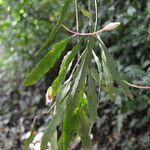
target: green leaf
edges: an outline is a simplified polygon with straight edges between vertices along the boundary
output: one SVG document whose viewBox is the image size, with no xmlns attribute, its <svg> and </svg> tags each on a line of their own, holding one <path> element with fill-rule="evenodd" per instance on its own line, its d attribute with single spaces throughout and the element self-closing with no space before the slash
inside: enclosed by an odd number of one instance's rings
<svg viewBox="0 0 150 150">
<path fill-rule="evenodd" d="M 69 42 L 70 38 L 66 38 L 66 39 L 58 43 L 53 46 L 52 50 L 49 51 L 39 63 L 37 67 L 32 70 L 32 72 L 27 75 L 25 79 L 24 84 L 26 86 L 32 85 L 37 82 L 40 78 L 52 68 L 57 60 L 61 55 L 61 54 L 64 50 L 65 49 L 68 42 Z"/>
<path fill-rule="evenodd" d="M 34 139 L 36 135 L 35 132 L 36 134 L 35 128 L 34 130 L 34 126 L 31 131 L 31 133 L 29 137 L 30 138 L 27 138 L 23 144 L 23 148 L 22 146 L 23 150 L 27 150 L 29 148 L 29 144 L 32 143 L 32 142 Z"/>
<path fill-rule="evenodd" d="M 68 99 L 66 108 L 65 115 L 63 123 L 63 131 L 61 137 L 59 141 L 59 148 L 57 149 L 61 150 L 65 150 L 69 149 L 70 141 L 72 140 L 73 134 L 74 136 L 76 132 L 77 133 L 81 124 L 81 122 L 79 118 L 80 118 L 80 114 L 79 110 L 82 108 L 84 108 L 87 104 L 87 100 L 84 98 L 83 93 L 83 85 L 79 92 L 76 92 L 74 96 L 69 95 L 69 99 Z"/>
<path fill-rule="evenodd" d="M 59 144 L 60 149 L 65 150 L 69 149 L 68 148 L 73 135 L 75 132 L 77 124 L 76 124 L 77 122 L 76 121 L 78 117 L 78 111 L 75 110 L 78 110 L 78 106 L 74 105 L 74 101 L 76 101 L 73 97 L 72 99 L 68 99 L 66 108 L 64 120 L 63 127 L 63 131 L 62 136 L 60 140 L 62 140 L 61 143 L 62 145 Z"/>
<path fill-rule="evenodd" d="M 123 79 L 121 75 L 116 71 L 116 67 L 115 63 L 116 64 L 115 62 L 109 53 L 107 48 L 100 38 L 101 37 L 97 36 L 99 40 L 99 42 L 102 52 L 102 60 L 103 62 L 106 66 L 108 70 L 108 71 L 112 76 L 113 80 L 118 82 L 119 85 L 125 93 L 126 94 L 128 95 L 130 99 L 133 99 L 133 95 L 131 94 L 129 89 L 127 85 L 125 84 Z"/>
<path fill-rule="evenodd" d="M 50 33 L 50 34 L 47 40 L 46 41 L 43 45 L 41 49 L 39 50 L 38 51 L 35 55 L 37 55 L 43 50 L 47 48 L 48 48 L 48 47 L 50 43 L 56 35 L 61 25 L 61 24 L 63 21 L 65 17 L 68 10 L 69 6 L 72 1 L 73 0 L 65 0 L 63 7 L 62 5 L 61 13 L 60 17 L 56 24 Z"/>
<path fill-rule="evenodd" d="M 111 79 L 112 78 L 110 73 L 109 72 L 109 71 L 106 66 L 105 63 L 102 62 L 103 64 L 102 63 L 103 67 L 103 71 L 105 80 L 105 84 L 107 88 L 107 91 L 105 87 L 105 89 L 107 92 L 111 100 L 114 100 L 116 93 L 115 89 L 113 85 L 113 83 Z M 102 81 L 102 71 L 101 67 L 102 69 L 99 58 L 98 57 L 94 51 L 92 51 L 95 61 L 96 62 L 99 74 L 99 79 L 97 80 L 99 84 L 100 85 Z"/>
<path fill-rule="evenodd" d="M 103 71 L 106 88 L 106 90 L 111 100 L 114 100 L 116 95 L 116 91 L 114 85 L 113 84 L 113 80 L 112 76 L 107 67 L 104 62 L 103 64 L 102 62 L 103 66 Z"/>
<path fill-rule="evenodd" d="M 89 72 L 88 80 L 88 84 L 86 90 L 87 88 L 87 98 L 88 102 L 87 109 L 89 115 L 89 119 L 91 124 L 91 126 L 96 122 L 97 112 L 98 101 L 97 92 L 96 94 L 97 89 L 95 85 L 94 86 L 94 82 Z"/>
<path fill-rule="evenodd" d="M 91 126 L 90 127 L 90 122 L 86 114 L 85 110 L 81 107 L 79 110 L 79 115 L 78 119 L 79 123 L 78 135 L 81 137 L 81 141 L 82 143 L 83 149 L 87 150 L 91 150 L 92 149 L 90 136 L 89 134 Z"/>
<path fill-rule="evenodd" d="M 56 97 L 56 107 L 58 107 L 66 98 L 67 100 L 68 95 L 71 90 L 71 83 L 73 83 L 69 80 L 67 80 L 64 84 L 64 85 L 60 87 L 60 91 L 58 93 Z"/>
<path fill-rule="evenodd" d="M 64 81 L 67 73 L 70 69 L 71 66 L 70 65 L 74 58 L 77 54 L 80 48 L 80 44 L 76 44 L 78 45 L 75 45 L 73 49 L 67 53 L 62 62 L 59 73 L 57 77 L 54 81 L 52 85 L 52 87 L 54 91 L 54 95 L 57 95 L 58 91 L 59 90 L 61 85 Z"/>
<path fill-rule="evenodd" d="M 73 78 L 74 82 L 72 83 L 74 83 L 72 88 L 71 95 L 73 96 L 76 92 L 76 90 L 80 87 L 78 86 L 84 84 L 85 77 L 87 72 L 86 71 L 86 67 L 85 69 L 86 62 L 88 58 L 87 56 L 88 52 L 86 48 L 85 50 L 85 54 L 84 52 L 82 59 L 82 63 L 80 63 L 78 68 L 77 69 L 77 70 L 74 75 L 74 80 Z"/>
<path fill-rule="evenodd" d="M 60 105 L 58 104 L 61 103 L 67 96 L 68 98 L 69 93 L 73 91 L 72 90 L 73 84 L 76 84 L 75 79 L 76 81 L 77 76 L 78 76 L 81 69 L 83 65 L 83 62 L 84 62 L 85 65 L 85 61 L 83 61 L 85 59 L 87 52 L 87 50 L 84 50 L 76 64 L 69 78 L 69 80 L 68 78 L 62 86 L 61 86 L 59 91 L 56 97 L 56 105 Z M 84 78 L 86 74 L 85 72 L 83 77 L 82 75 L 82 78 Z M 76 82 L 81 84 L 83 82 Z"/>
<path fill-rule="evenodd" d="M 57 150 L 57 146 L 58 148 L 57 143 L 57 130 L 56 130 L 53 135 L 51 142 L 51 149 L 53 150 Z"/>
<path fill-rule="evenodd" d="M 82 12 L 84 16 L 88 17 L 89 19 L 91 14 L 90 13 L 90 12 L 84 9 L 81 9 Z"/>
<path fill-rule="evenodd" d="M 42 138 L 41 146 L 41 150 L 43 150 L 47 149 L 47 145 L 49 141 L 50 143 L 54 140 L 52 139 L 56 130 L 56 128 L 62 121 L 64 113 L 65 101 L 58 107 L 58 110 L 56 114 L 54 115 L 52 119 L 49 123 L 48 127 L 44 133 L 43 137 Z"/>
<path fill-rule="evenodd" d="M 98 57 L 94 51 L 92 49 L 92 53 L 94 57 L 98 70 L 98 74 L 99 73 L 97 77 L 98 85 L 100 86 L 102 79 L 102 69 L 100 61 Z"/>
<path fill-rule="evenodd" d="M 98 85 L 100 88 L 101 86 L 99 83 L 99 74 L 96 68 L 92 67 L 90 71 L 91 73 L 92 78 L 95 80 L 97 86 Z"/>
<path fill-rule="evenodd" d="M 87 48 L 83 54 L 82 60 L 79 64 L 73 76 L 72 80 L 73 86 L 72 84 L 71 90 L 68 97 L 67 104 L 66 108 L 64 121 L 63 126 L 63 130 L 62 135 L 59 141 L 59 148 L 57 149 L 61 149 L 65 150 L 68 149 L 70 142 L 71 139 L 73 135 L 73 133 L 75 133 L 77 129 L 76 129 L 78 125 L 77 120 L 78 120 L 78 116 L 79 102 L 81 98 L 80 95 L 83 95 L 83 89 L 82 91 L 84 84 L 85 86 L 85 78 L 86 76 L 85 67 L 86 69 L 85 64 L 87 57 Z"/>
<path fill-rule="evenodd" d="M 94 57 L 98 70 L 99 74 L 100 77 L 101 75 L 102 69 L 101 68 L 101 64 L 99 59 L 95 52 L 92 50 L 92 53 Z"/>
<path fill-rule="evenodd" d="M 96 83 L 96 85 L 97 85 L 101 88 L 106 92 L 109 93 L 109 91 L 107 90 L 109 90 L 106 84 L 106 80 L 102 79 L 100 83 L 99 82 L 99 75 L 97 71 L 98 70 L 93 67 L 90 71 L 91 73 L 92 78 L 93 78 Z"/>
</svg>

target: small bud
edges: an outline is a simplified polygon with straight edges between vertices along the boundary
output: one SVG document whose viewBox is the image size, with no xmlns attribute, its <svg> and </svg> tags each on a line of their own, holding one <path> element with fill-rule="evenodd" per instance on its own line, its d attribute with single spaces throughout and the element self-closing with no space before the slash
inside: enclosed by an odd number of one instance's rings
<svg viewBox="0 0 150 150">
<path fill-rule="evenodd" d="M 54 95 L 53 88 L 50 86 L 47 91 L 46 96 L 46 105 L 47 105 L 53 101 L 54 101 L 55 97 Z"/>
<path fill-rule="evenodd" d="M 110 31 L 117 28 L 120 24 L 120 22 L 114 22 L 110 23 L 104 27 L 101 31 L 103 32 L 106 31 Z"/>
</svg>

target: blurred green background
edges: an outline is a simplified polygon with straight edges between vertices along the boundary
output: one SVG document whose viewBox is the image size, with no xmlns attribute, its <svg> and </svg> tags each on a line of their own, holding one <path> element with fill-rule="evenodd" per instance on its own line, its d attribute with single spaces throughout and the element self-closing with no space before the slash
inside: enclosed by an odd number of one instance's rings
<svg viewBox="0 0 150 150">
<path fill-rule="evenodd" d="M 45 104 L 45 96 L 46 90 L 50 85 L 57 75 L 59 68 L 60 61 L 58 61 L 54 68 L 41 80 L 33 86 L 29 87 L 24 87 L 22 83 L 27 73 L 36 66 L 37 62 L 44 55 L 44 51 L 39 57 L 34 57 L 34 55 L 48 37 L 49 33 L 58 19 L 60 11 L 63 1 L 57 0 L 43 0 L 39 1 L 35 0 L 27 1 L 29 0 L 0 0 L 0 107 L 0 149 L 9 150 L 17 150 L 21 149 L 24 134 L 31 130 L 32 121 L 35 116 L 41 112 L 45 112 L 48 108 Z M 123 74 L 124 78 L 133 83 L 140 85 L 150 85 L 150 1 L 146 0 L 128 0 L 124 1 L 116 0 L 98 0 L 98 29 L 102 28 L 102 26 L 110 22 L 115 21 L 121 22 L 121 26 L 116 30 L 102 34 L 102 38 L 109 48 L 110 52 L 117 61 L 118 69 Z M 92 130 L 93 138 L 93 144 L 97 149 L 108 150 L 115 150 L 119 149 L 128 150 L 147 150 L 150 145 L 150 90 L 131 89 L 135 97 L 135 101 L 129 100 L 126 96 L 119 93 L 115 102 L 111 102 L 106 94 L 102 92 L 101 97 L 101 103 L 99 107 L 97 123 L 94 126 Z M 80 31 L 86 32 L 85 30 L 88 25 L 88 19 L 82 14 L 81 9 L 87 9 L 87 1 L 83 0 L 79 0 L 79 23 Z M 72 3 L 68 14 L 64 23 L 71 28 L 75 30 L 76 25 L 74 3 Z M 45 127 L 48 120 L 44 116 L 36 122 L 37 131 Z M 58 35 L 53 42 L 60 40 L 69 35 L 64 29 L 61 29 Z M 92 6 L 93 14 L 93 21 L 94 19 L 94 6 Z"/>
</svg>

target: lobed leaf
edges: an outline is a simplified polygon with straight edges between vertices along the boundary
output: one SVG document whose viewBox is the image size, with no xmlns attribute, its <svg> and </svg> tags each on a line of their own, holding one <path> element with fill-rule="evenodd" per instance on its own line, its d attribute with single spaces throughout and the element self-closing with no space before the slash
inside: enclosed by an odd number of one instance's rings
<svg viewBox="0 0 150 150">
<path fill-rule="evenodd" d="M 66 39 L 54 45 L 51 51 L 49 51 L 39 63 L 37 67 L 32 70 L 32 72 L 27 75 L 25 79 L 24 84 L 26 86 L 32 85 L 37 82 L 40 78 L 52 68 L 57 60 L 61 55 L 61 54 L 64 50 L 65 49 L 68 42 L 69 42 L 70 38 L 66 38 Z"/>
</svg>

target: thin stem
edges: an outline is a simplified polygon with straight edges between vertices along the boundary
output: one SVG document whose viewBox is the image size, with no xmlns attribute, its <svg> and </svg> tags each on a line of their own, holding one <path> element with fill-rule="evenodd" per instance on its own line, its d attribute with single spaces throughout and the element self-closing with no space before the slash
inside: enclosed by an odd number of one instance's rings
<svg viewBox="0 0 150 150">
<path fill-rule="evenodd" d="M 79 22 L 78 9 L 78 0 L 75 0 L 75 4 L 76 18 L 76 29 L 78 33 L 79 31 Z M 79 36 L 77 39 L 78 43 L 80 42 Z M 79 60 L 80 53 L 79 51 L 78 54 L 78 58 Z"/>
<path fill-rule="evenodd" d="M 91 6 L 91 2 L 92 1 L 88 0 L 88 7 L 90 15 L 89 19 L 89 23 L 90 31 L 92 31 L 92 19 Z"/>
<path fill-rule="evenodd" d="M 128 82 L 124 80 L 123 81 L 124 83 L 131 87 L 142 89 L 150 89 L 150 86 L 146 86 L 136 85 Z M 96 35 L 98 40 L 101 41 L 102 41 L 99 35 Z"/>
<path fill-rule="evenodd" d="M 144 86 L 132 84 L 126 81 L 123 81 L 123 82 L 132 87 L 142 89 L 150 89 L 150 86 Z"/>
<path fill-rule="evenodd" d="M 98 19 L 98 11 L 97 0 L 95 0 L 95 25 L 94 32 L 96 32 Z"/>
<path fill-rule="evenodd" d="M 79 31 L 79 22 L 78 9 L 78 2 L 79 1 L 75 0 L 75 4 L 76 16 L 76 29 L 78 33 Z"/>
<path fill-rule="evenodd" d="M 116 28 L 120 25 L 120 22 L 113 22 L 107 25 L 103 28 L 102 29 L 95 32 L 91 32 L 92 30 L 91 25 L 90 28 L 90 32 L 92 33 L 81 33 L 73 31 L 67 28 L 66 26 L 62 25 L 66 30 L 73 34 L 84 36 L 90 36 L 95 35 L 95 36 L 100 33 L 103 32 L 111 31 L 112 30 Z"/>
<path fill-rule="evenodd" d="M 94 31 L 95 33 L 97 29 L 98 15 L 98 11 L 97 0 L 95 0 L 95 24 Z M 99 72 L 99 82 L 98 80 L 100 86 L 102 80 L 102 76 L 101 71 L 102 73 L 102 67 L 101 70 L 100 68 L 101 72 Z M 101 90 L 102 89 L 98 88 L 98 98 L 100 101 L 101 94 Z"/>
<path fill-rule="evenodd" d="M 70 29 L 64 25 L 62 23 L 62 27 L 69 32 L 75 35 L 75 36 L 79 35 L 80 36 L 94 36 L 104 31 L 103 29 L 99 30 L 95 32 L 85 33 L 76 32 Z"/>
</svg>

